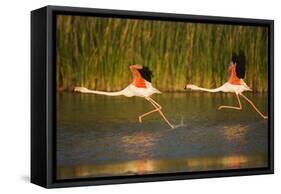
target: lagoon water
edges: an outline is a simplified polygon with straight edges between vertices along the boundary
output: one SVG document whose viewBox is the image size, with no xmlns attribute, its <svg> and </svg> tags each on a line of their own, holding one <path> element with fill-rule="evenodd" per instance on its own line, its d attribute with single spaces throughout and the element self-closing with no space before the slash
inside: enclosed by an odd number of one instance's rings
<svg viewBox="0 0 281 194">
<path fill-rule="evenodd" d="M 221 105 L 237 105 L 237 100 L 233 94 L 179 93 L 167 93 L 151 96 L 163 107 L 163 111 L 171 122 L 177 125 L 177 129 L 171 129 L 157 112 L 144 118 L 143 123 L 139 123 L 138 116 L 152 109 L 152 105 L 144 99 L 136 97 L 130 98 L 121 96 L 115 97 L 102 96 L 90 94 L 64 93 L 57 93 L 57 106 L 56 153 L 57 179 L 113 176 L 166 173 L 175 172 L 187 172 L 217 170 L 267 167 L 268 135 L 268 122 L 260 117 L 249 104 L 242 99 L 243 111 L 228 109 L 216 110 Z M 247 96 L 259 107 L 261 111 L 267 114 L 268 99 L 266 94 L 252 94 L 248 93 Z"/>
</svg>

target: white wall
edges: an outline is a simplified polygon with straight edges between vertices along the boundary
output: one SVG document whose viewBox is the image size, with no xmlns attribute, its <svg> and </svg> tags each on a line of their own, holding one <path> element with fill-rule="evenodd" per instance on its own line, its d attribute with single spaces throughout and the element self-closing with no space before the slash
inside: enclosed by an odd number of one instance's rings
<svg viewBox="0 0 281 194">
<path fill-rule="evenodd" d="M 281 29 L 280 24 L 281 18 L 280 5 L 278 5 L 278 0 L 269 0 L 265 1 L 257 0 L 253 1 L 239 0 L 232 1 L 214 0 L 160 0 L 159 2 L 151 0 L 141 0 L 137 1 L 129 0 L 103 0 L 97 1 L 93 0 L 73 1 L 60 0 L 60 1 L 51 0 L 47 1 L 39 0 L 25 0 L 21 1 L 7 0 L 2 0 L 0 9 L 1 20 L 0 37 L 0 99 L 0 129 L 1 133 L 0 138 L 0 159 L 0 193 L 26 192 L 31 193 L 54 193 L 58 192 L 63 193 L 75 193 L 79 192 L 88 193 L 159 193 L 225 193 L 265 193 L 271 190 L 276 191 L 280 190 L 280 182 L 281 178 L 280 173 L 280 126 L 279 114 L 281 113 L 279 99 L 281 95 L 279 88 L 281 77 L 277 77 L 280 72 L 280 39 Z M 103 8 L 148 11 L 209 15 L 273 19 L 275 20 L 275 73 L 276 76 L 275 83 L 276 88 L 275 93 L 275 113 L 276 117 L 275 133 L 276 141 L 275 145 L 276 151 L 275 153 L 276 159 L 275 175 L 268 175 L 192 180 L 149 183 L 117 185 L 93 187 L 86 187 L 52 190 L 46 190 L 34 185 L 28 183 L 29 177 L 29 161 L 30 155 L 29 151 L 30 133 L 30 101 L 29 103 L 30 84 L 30 11 L 49 4 L 50 5 L 60 5 Z"/>
</svg>

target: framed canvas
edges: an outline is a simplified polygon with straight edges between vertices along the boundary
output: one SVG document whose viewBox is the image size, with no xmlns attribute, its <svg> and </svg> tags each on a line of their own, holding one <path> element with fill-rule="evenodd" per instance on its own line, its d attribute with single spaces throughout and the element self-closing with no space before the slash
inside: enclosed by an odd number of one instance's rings
<svg viewBox="0 0 281 194">
<path fill-rule="evenodd" d="M 274 35 L 273 20 L 235 18 L 113 10 L 50 6 L 31 11 L 31 182 L 48 188 L 91 185 L 156 181 L 265 174 L 273 174 L 273 143 L 274 95 L 273 91 Z"/>
</svg>

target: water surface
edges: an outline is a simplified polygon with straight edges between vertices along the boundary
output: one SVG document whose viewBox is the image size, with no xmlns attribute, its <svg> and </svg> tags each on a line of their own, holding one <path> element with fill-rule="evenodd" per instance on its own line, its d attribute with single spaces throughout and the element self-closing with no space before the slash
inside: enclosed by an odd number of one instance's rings
<svg viewBox="0 0 281 194">
<path fill-rule="evenodd" d="M 178 93 L 166 93 L 152 96 L 163 107 L 163 111 L 171 122 L 178 126 L 176 129 L 171 129 L 163 120 L 158 113 L 154 113 L 144 118 L 143 123 L 139 123 L 138 116 L 153 109 L 152 105 L 144 99 L 136 97 L 130 98 L 121 96 L 113 97 L 86 94 L 68 93 L 58 93 L 57 101 L 57 178 L 62 179 L 88 177 L 95 177 L 161 173 L 217 170 L 267 167 L 268 131 L 267 120 L 263 120 L 254 110 L 251 106 L 241 99 L 243 104 L 243 111 L 223 109 L 217 110 L 219 105 L 237 105 L 237 100 L 233 94 Z M 267 95 L 257 94 L 245 94 L 259 107 L 261 111 L 267 114 Z"/>
</svg>

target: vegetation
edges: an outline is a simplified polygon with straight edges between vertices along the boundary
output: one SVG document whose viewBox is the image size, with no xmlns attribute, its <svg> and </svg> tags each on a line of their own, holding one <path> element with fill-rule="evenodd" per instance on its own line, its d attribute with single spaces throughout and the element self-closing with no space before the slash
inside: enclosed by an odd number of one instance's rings
<svg viewBox="0 0 281 194">
<path fill-rule="evenodd" d="M 268 32 L 266 27 L 212 24 L 177 22 L 146 20 L 126 19 L 59 15 L 57 18 L 57 28 L 56 32 L 57 36 L 57 63 L 56 67 L 57 75 L 57 88 L 59 91 L 70 90 L 75 86 L 80 85 L 93 89 L 109 91 L 120 90 L 129 84 L 132 80 L 131 73 L 129 69 L 129 64 L 142 64 L 150 67 L 153 72 L 152 84 L 161 91 L 182 91 L 187 82 L 210 88 L 219 86 L 227 81 L 227 71 L 228 65 L 231 59 L 232 52 L 242 50 L 245 52 L 247 60 L 245 81 L 254 91 L 261 92 L 266 92 L 268 88 Z"/>
</svg>

